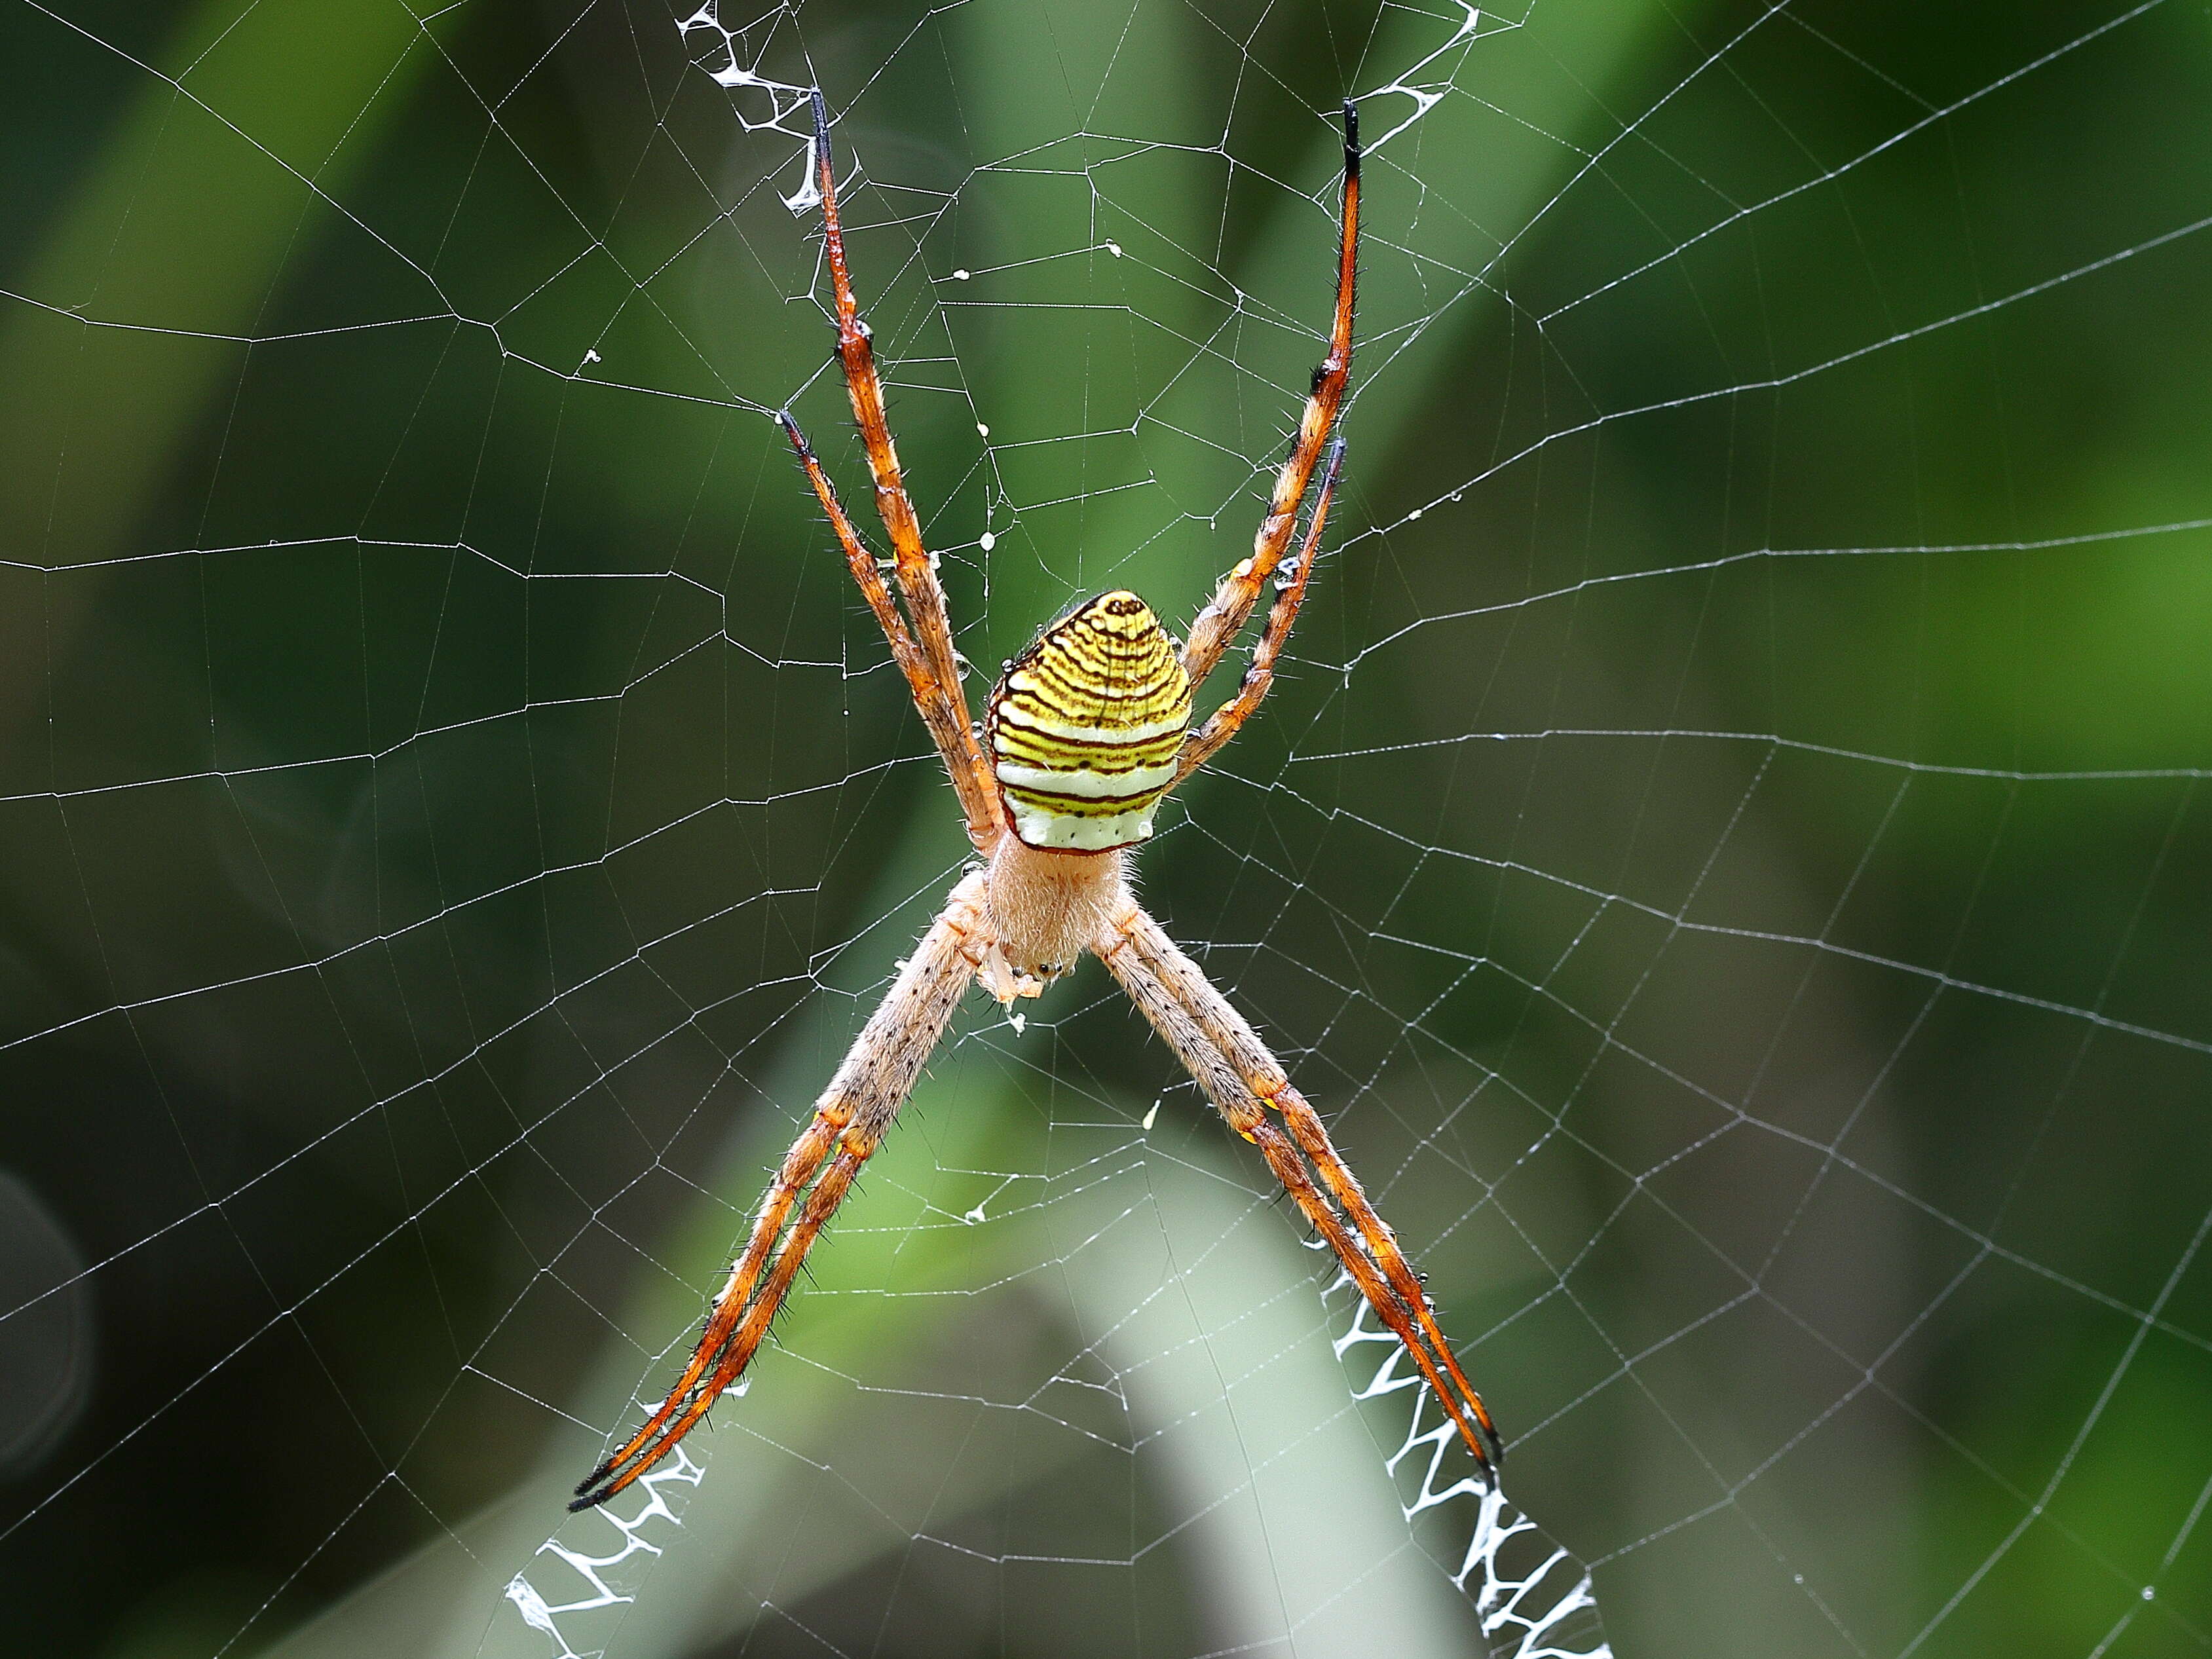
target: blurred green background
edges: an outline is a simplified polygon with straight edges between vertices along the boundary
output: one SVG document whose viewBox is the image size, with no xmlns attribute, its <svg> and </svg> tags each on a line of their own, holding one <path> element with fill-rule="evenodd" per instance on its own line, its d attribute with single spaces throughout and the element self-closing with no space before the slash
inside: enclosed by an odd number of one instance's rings
<svg viewBox="0 0 2212 1659">
<path fill-rule="evenodd" d="M 556 1653 L 500 1593 L 566 1571 L 536 1550 L 635 1390 L 657 1393 L 763 1176 L 963 854 L 943 778 L 767 411 L 794 406 L 857 507 L 866 494 L 823 327 L 788 99 L 714 69 L 825 88 L 855 179 L 847 212 L 904 458 L 981 689 L 1060 603 L 1134 586 L 1180 626 L 1247 543 L 1328 311 L 1339 100 L 1361 94 L 1372 154 L 1347 494 L 1284 680 L 1143 861 L 1146 899 L 1278 1045 L 1405 1237 L 1514 1448 L 1509 1492 L 1583 1561 L 1620 1654 L 2185 1656 L 2212 1651 L 2212 886 L 2211 17 L 2206 7 L 1540 3 L 1513 16 L 1333 1 L 817 3 L 683 31 L 659 0 L 258 0 L 107 8 L 0 0 L 0 1567 L 13 1652 L 78 1656 Z M 1012 1031 L 971 1005 L 743 1399 L 718 1410 L 710 1476 L 593 1640 L 624 1655 L 1474 1651 L 1452 1511 L 1403 1521 L 1405 1395 L 1373 1402 L 1295 1221 L 1094 970 Z"/>
</svg>

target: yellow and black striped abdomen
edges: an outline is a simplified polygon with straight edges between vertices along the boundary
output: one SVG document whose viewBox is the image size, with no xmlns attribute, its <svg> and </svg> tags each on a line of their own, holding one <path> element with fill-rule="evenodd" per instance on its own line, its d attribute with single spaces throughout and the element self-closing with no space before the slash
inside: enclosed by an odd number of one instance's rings
<svg viewBox="0 0 2212 1659">
<path fill-rule="evenodd" d="M 997 781 L 1018 839 L 1032 848 L 1101 852 L 1140 842 L 1151 836 L 1154 810 L 1175 779 L 1176 760 L 1191 715 L 1190 688 L 1176 647 L 1149 607 L 1133 593 L 1116 590 L 1067 612 L 1011 664 L 988 703 L 988 739 Z"/>
</svg>

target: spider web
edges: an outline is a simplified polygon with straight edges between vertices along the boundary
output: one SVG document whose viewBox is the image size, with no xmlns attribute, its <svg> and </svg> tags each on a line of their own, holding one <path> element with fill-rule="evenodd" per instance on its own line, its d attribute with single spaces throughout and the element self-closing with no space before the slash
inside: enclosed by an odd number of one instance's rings
<svg viewBox="0 0 2212 1659">
<path fill-rule="evenodd" d="M 24 1651 L 114 1656 L 1359 1653 L 2169 1656 L 2212 1650 L 2203 1511 L 2212 1498 L 2207 655 L 2205 22 L 2200 9 L 1452 3 L 461 4 L 239 0 L 126 9 L 9 5 L 9 241 L 0 282 L 0 805 L 6 811 L 10 1127 L 0 1188 L 0 1565 Z M 866 478 L 829 350 L 803 101 L 819 84 L 836 114 L 852 254 L 925 531 L 941 556 L 974 697 L 1058 605 L 1127 585 L 1180 623 L 1247 546 L 1328 314 L 1340 99 L 1357 95 L 1370 145 L 1348 477 L 1314 596 L 1265 711 L 1173 805 L 1141 865 L 1147 902 L 1276 1046 L 1408 1246 L 1512 1447 L 1504 1492 L 1474 1471 L 1388 1336 L 1100 974 L 1060 985 L 1018 1028 L 973 998 L 741 1391 L 624 1502 L 563 1521 L 567 1491 L 665 1387 L 772 1163 L 960 866 L 964 846 L 925 735 L 767 415 L 795 409 L 853 504 Z"/>
</svg>

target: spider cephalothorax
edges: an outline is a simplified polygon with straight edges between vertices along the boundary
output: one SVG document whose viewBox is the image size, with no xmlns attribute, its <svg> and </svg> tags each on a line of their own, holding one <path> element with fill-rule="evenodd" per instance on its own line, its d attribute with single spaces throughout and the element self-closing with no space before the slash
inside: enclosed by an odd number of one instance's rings
<svg viewBox="0 0 2212 1659">
<path fill-rule="evenodd" d="M 1308 1103 L 1247 1021 L 1133 899 L 1126 877 L 1127 850 L 1149 838 L 1159 802 L 1231 738 L 1264 697 L 1310 580 L 1342 461 L 1343 440 L 1330 440 L 1347 384 L 1352 344 L 1359 171 L 1356 110 L 1346 103 L 1342 218 L 1331 340 L 1249 556 L 1228 574 L 1179 649 L 1141 599 L 1117 590 L 1075 606 L 1013 660 L 990 700 L 982 735 L 970 724 L 945 600 L 901 476 L 866 327 L 860 320 L 845 258 L 825 105 L 815 94 L 816 165 L 843 373 L 890 544 L 896 600 L 793 416 L 779 416 L 944 762 L 981 865 L 960 880 L 842 1063 L 776 1174 L 685 1370 L 643 1426 L 579 1487 L 573 1509 L 605 1502 L 665 1458 L 747 1367 L 815 1242 L 886 1132 L 971 981 L 1004 1004 L 1037 994 L 1087 951 L 1097 956 L 1239 1136 L 1252 1145 L 1413 1361 L 1477 1459 L 1493 1463 L 1501 1449 L 1489 1417 L 1444 1340 L 1412 1267 Z M 1248 623 L 1271 580 L 1279 588 L 1241 685 L 1194 731 L 1191 699 Z M 1298 515 L 1310 492 L 1313 503 L 1294 552 Z"/>
</svg>

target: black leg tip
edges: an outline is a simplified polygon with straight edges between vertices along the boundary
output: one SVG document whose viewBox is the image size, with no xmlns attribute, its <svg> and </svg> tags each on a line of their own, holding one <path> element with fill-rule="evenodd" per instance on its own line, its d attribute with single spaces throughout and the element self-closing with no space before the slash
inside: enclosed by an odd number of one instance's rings
<svg viewBox="0 0 2212 1659">
<path fill-rule="evenodd" d="M 825 96 L 818 87 L 811 90 L 811 100 L 817 144 L 820 154 L 826 158 L 830 152 L 830 126 Z"/>
<path fill-rule="evenodd" d="M 569 1501 L 566 1507 L 569 1513 L 579 1513 L 596 1507 L 605 1502 L 610 1494 L 605 1491 L 584 1492 Z"/>
<path fill-rule="evenodd" d="M 1341 105 L 1347 168 L 1356 173 L 1360 154 L 1357 106 L 1352 99 L 1346 98 Z"/>
</svg>

